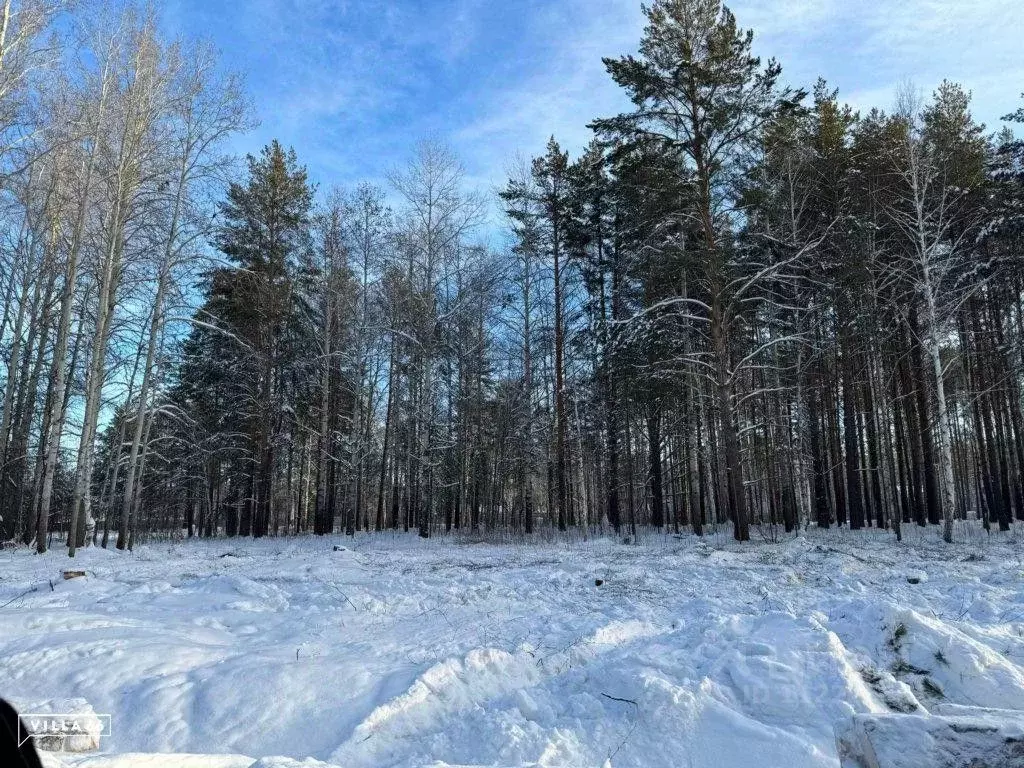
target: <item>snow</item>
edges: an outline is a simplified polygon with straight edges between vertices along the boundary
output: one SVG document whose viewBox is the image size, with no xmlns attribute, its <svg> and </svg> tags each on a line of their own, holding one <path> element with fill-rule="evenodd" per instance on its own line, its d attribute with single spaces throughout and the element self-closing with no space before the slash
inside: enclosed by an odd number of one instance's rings
<svg viewBox="0 0 1024 768">
<path fill-rule="evenodd" d="M 36 743 L 42 749 L 71 752 L 86 752 L 98 749 L 101 741 L 101 735 L 105 732 L 104 725 L 86 700 L 79 698 L 34 702 L 29 706 L 19 708 L 23 720 L 30 729 L 39 735 Z M 57 715 L 72 716 L 66 719 L 56 717 L 52 718 L 40 717 L 47 715 Z"/>
<path fill-rule="evenodd" d="M 998 710 L 984 709 L 954 717 L 899 714 L 871 715 L 857 715 L 838 735 L 843 768 L 916 768 L 921 765 L 935 768 L 1024 768 L 1024 723 L 1020 712 L 1002 712 Z"/>
<path fill-rule="evenodd" d="M 422 541 L 411 535 L 155 543 L 128 554 L 92 548 L 79 552 L 73 564 L 88 576 L 64 582 L 59 573 L 70 563 L 62 552 L 0 551 L 0 693 L 23 711 L 67 698 L 112 718 L 112 734 L 102 738 L 100 753 L 47 755 L 50 768 L 135 768 L 142 766 L 237 768 L 425 767 L 692 766 L 787 768 L 839 768 L 835 731 L 849 729 L 854 715 L 981 717 L 979 708 L 1024 711 L 1024 569 L 1019 532 L 946 547 L 935 532 L 912 530 L 901 545 L 882 532 L 810 532 L 781 543 L 734 544 L 726 539 L 645 535 L 637 545 L 609 539 L 537 542 L 528 546 L 452 538 Z"/>
</svg>

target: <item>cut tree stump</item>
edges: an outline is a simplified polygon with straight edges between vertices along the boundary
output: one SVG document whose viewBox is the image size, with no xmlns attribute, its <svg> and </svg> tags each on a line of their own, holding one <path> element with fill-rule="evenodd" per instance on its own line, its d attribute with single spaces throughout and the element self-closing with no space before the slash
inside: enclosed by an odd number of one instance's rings
<svg viewBox="0 0 1024 768">
<path fill-rule="evenodd" d="M 992 768 L 1024 768 L 1024 712 L 987 709 L 973 709 L 964 707 L 955 714 L 942 716 L 914 714 L 856 714 L 848 724 L 836 728 L 836 745 L 842 768 Z"/>
</svg>

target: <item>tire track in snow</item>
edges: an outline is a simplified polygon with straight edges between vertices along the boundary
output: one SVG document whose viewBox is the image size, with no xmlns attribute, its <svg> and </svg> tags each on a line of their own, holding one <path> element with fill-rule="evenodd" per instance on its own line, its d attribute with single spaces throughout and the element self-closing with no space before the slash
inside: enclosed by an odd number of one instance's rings
<svg viewBox="0 0 1024 768">
<path fill-rule="evenodd" d="M 669 631 L 641 621 L 624 621 L 607 624 L 563 649 L 541 656 L 525 647 L 513 653 L 496 648 L 475 648 L 461 658 L 451 658 L 433 665 L 420 675 L 404 693 L 377 707 L 356 726 L 348 740 L 333 753 L 331 761 L 345 766 L 378 765 L 404 748 L 402 742 L 424 736 L 440 728 L 449 717 L 537 685 L 583 664 L 587 664 L 616 649 Z"/>
</svg>

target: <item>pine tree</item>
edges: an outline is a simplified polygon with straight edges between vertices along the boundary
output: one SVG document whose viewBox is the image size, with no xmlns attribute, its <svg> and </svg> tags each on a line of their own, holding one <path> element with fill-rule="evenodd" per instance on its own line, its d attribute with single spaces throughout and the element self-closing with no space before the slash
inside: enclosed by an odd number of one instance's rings
<svg viewBox="0 0 1024 768">
<path fill-rule="evenodd" d="M 502 196 L 513 212 L 519 210 L 516 206 L 525 206 L 516 214 L 523 223 L 528 220 L 539 228 L 538 244 L 552 269 L 553 314 L 554 418 L 554 459 L 552 469 L 555 508 L 553 512 L 559 530 L 566 530 L 572 523 L 569 494 L 568 425 L 568 410 L 566 402 L 566 305 L 567 263 L 573 231 L 573 182 L 568 155 L 552 137 L 548 142 L 545 154 L 533 160 L 529 182 L 512 183 Z"/>
<path fill-rule="evenodd" d="M 224 222 L 216 238 L 217 247 L 237 266 L 220 274 L 219 285 L 215 283 L 217 311 L 212 320 L 240 342 L 232 360 L 235 375 L 245 390 L 245 431 L 249 439 L 249 487 L 246 491 L 240 532 L 258 537 L 268 534 L 274 487 L 275 455 L 286 409 L 295 405 L 286 401 L 286 369 L 293 352 L 297 322 L 295 284 L 298 263 L 309 247 L 309 232 L 313 190 L 293 150 L 287 152 L 275 140 L 256 157 L 248 157 L 248 177 L 245 183 L 233 183 L 219 212 Z"/>
<path fill-rule="evenodd" d="M 724 460 L 720 474 L 720 494 L 723 506 L 729 509 L 737 541 L 750 539 L 738 418 L 732 335 L 741 297 L 735 295 L 737 273 L 734 239 L 736 224 L 736 183 L 748 166 L 751 149 L 764 125 L 796 107 L 804 94 L 778 88 L 781 67 L 773 60 L 764 67 L 752 53 L 753 33 L 739 29 L 735 17 L 716 0 L 658 0 L 644 11 L 648 20 L 638 57 L 604 61 L 613 79 L 628 92 L 636 110 L 592 124 L 601 134 L 627 142 L 656 142 L 669 154 L 677 154 L 693 175 L 693 202 L 678 215 L 695 220 L 699 234 L 699 261 L 694 271 L 704 295 L 677 299 L 702 314 L 707 326 Z"/>
</svg>

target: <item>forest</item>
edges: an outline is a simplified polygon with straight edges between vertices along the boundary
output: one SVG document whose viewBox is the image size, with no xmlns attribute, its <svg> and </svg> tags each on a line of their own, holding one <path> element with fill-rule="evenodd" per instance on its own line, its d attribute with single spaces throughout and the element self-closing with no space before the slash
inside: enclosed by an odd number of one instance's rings
<svg viewBox="0 0 1024 768">
<path fill-rule="evenodd" d="M 886 106 L 859 113 L 827 82 L 788 85 L 781 63 L 755 55 L 754 33 L 717 0 L 651 0 L 636 54 L 603 60 L 630 105 L 622 114 L 592 116 L 593 141 L 578 153 L 564 150 L 555 137 L 511 168 L 500 190 L 472 189 L 454 146 L 410 136 L 410 159 L 381 183 L 322 189 L 297 148 L 274 142 L 252 157 L 232 157 L 232 142 L 257 120 L 243 81 L 207 42 L 167 38 L 152 6 L 0 0 L 0 541 L 18 546 L 129 549 L 146 539 L 415 531 L 424 538 L 462 530 L 525 538 L 547 532 L 703 534 L 722 529 L 741 541 L 778 538 L 811 527 L 879 528 L 900 539 L 905 526 L 936 526 L 949 543 L 968 525 L 1003 533 L 1024 517 L 1024 142 L 1011 128 L 991 132 L 971 116 L 971 93 L 950 79 L 928 95 L 908 82 Z M 1020 93 L 1006 93 L 1007 124 L 1024 124 Z"/>
</svg>

